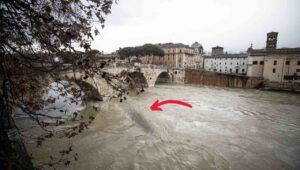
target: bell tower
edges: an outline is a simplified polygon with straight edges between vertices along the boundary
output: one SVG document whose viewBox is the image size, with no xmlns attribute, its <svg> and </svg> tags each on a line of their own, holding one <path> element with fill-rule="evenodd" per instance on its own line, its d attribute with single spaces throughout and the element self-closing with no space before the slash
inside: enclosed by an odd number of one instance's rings
<svg viewBox="0 0 300 170">
<path fill-rule="evenodd" d="M 276 49 L 277 45 L 277 42 L 278 32 L 269 32 L 271 33 L 267 33 L 266 49 L 269 50 Z"/>
</svg>

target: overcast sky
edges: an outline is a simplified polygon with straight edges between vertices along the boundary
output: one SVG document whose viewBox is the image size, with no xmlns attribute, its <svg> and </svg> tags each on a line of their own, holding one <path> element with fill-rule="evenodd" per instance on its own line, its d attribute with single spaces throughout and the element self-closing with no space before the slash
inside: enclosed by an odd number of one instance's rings
<svg viewBox="0 0 300 170">
<path fill-rule="evenodd" d="M 142 45 L 146 43 L 164 43 L 169 42 L 191 44 L 196 41 L 202 44 L 205 51 L 211 52 L 211 47 L 218 45 L 224 47 L 225 51 L 232 52 L 246 51 L 252 41 L 254 48 L 265 48 L 266 32 L 275 31 L 279 32 L 278 47 L 300 47 L 300 0 L 119 0 L 118 4 L 115 4 L 112 9 L 112 13 L 108 16 L 105 24 L 105 28 L 101 31 L 101 35 L 96 37 L 91 47 L 107 53 L 115 51 L 121 47 Z"/>
</svg>

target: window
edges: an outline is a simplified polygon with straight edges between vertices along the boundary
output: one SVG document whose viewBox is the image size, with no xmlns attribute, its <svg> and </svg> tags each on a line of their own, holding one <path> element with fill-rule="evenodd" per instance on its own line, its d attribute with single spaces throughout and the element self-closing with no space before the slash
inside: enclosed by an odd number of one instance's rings
<svg viewBox="0 0 300 170">
<path fill-rule="evenodd" d="M 220 68 L 219 72 L 222 72 Z"/>
<path fill-rule="evenodd" d="M 253 65 L 257 65 L 257 61 L 253 61 Z"/>
<path fill-rule="evenodd" d="M 230 67 L 230 72 L 231 74 L 232 70 Z"/>
<path fill-rule="evenodd" d="M 300 65 L 300 61 L 299 62 L 298 60 L 297 65 Z"/>
<path fill-rule="evenodd" d="M 273 73 L 276 73 L 276 69 L 274 67 L 273 69 Z"/>
<path fill-rule="evenodd" d="M 231 64 L 232 66 L 232 63 Z"/>
<path fill-rule="evenodd" d="M 245 65 L 244 61 L 243 64 L 244 65 Z"/>
<path fill-rule="evenodd" d="M 237 61 L 237 66 L 239 64 Z"/>
<path fill-rule="evenodd" d="M 277 60 L 275 60 L 273 64 L 273 65 L 277 65 Z"/>
<path fill-rule="evenodd" d="M 264 61 L 260 61 L 260 65 L 263 65 L 264 63 Z"/>
<path fill-rule="evenodd" d="M 244 73 L 244 71 L 246 70 L 242 69 L 242 73 Z"/>
<path fill-rule="evenodd" d="M 300 69 L 296 69 L 296 72 L 300 72 Z"/>
<path fill-rule="evenodd" d="M 286 65 L 290 65 L 290 61 L 286 61 L 285 63 Z"/>
</svg>

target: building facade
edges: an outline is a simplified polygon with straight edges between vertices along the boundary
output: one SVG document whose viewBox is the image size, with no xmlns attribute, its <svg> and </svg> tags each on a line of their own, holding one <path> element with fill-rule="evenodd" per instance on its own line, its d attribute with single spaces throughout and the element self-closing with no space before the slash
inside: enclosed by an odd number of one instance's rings
<svg viewBox="0 0 300 170">
<path fill-rule="evenodd" d="M 300 82 L 300 48 L 277 48 L 277 42 L 278 32 L 271 32 L 267 34 L 266 48 L 262 49 L 253 49 L 251 46 L 248 50 L 248 67 L 247 76 L 252 77 L 260 78 L 270 82 L 284 83 L 287 82 Z"/>
<path fill-rule="evenodd" d="M 164 50 L 165 54 L 163 57 L 163 59 L 155 58 L 154 63 L 156 64 L 160 64 L 174 67 L 179 68 L 185 68 L 198 69 L 202 68 L 203 62 L 203 49 L 202 45 L 197 42 L 196 42 L 191 45 L 192 46 L 185 45 L 181 43 L 175 43 L 177 44 L 172 43 L 158 44 L 159 47 Z"/>
<path fill-rule="evenodd" d="M 157 44 L 157 46 L 161 48 L 164 51 L 165 55 L 161 57 L 159 56 L 148 55 L 144 56 L 133 56 L 126 58 L 120 58 L 117 63 L 127 64 L 131 63 L 136 62 L 143 64 L 150 64 L 161 65 L 169 67 L 178 68 L 182 68 L 199 69 L 203 68 L 203 56 L 204 54 L 202 45 L 197 42 L 195 42 L 190 46 L 180 43 L 173 43 Z"/>
<path fill-rule="evenodd" d="M 245 53 L 235 54 L 231 54 L 225 53 L 224 55 L 223 48 L 224 47 L 222 47 L 217 46 L 212 48 L 212 51 L 211 56 L 205 56 L 204 59 L 204 68 L 206 71 L 222 73 L 227 74 L 243 74 L 245 75 L 247 71 L 247 54 Z"/>
</svg>

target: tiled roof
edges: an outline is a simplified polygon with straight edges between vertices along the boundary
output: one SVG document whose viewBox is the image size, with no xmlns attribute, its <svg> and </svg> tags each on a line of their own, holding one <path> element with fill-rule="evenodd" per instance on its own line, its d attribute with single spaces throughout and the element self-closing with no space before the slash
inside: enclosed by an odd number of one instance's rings
<svg viewBox="0 0 300 170">
<path fill-rule="evenodd" d="M 205 58 L 246 58 L 247 56 L 247 54 L 246 53 L 232 54 L 226 54 L 226 53 L 222 55 L 209 56 L 207 55 L 203 57 Z"/>
<path fill-rule="evenodd" d="M 255 49 L 249 50 L 249 52 L 251 56 L 260 55 L 276 54 L 300 54 L 300 48 L 281 48 L 277 49 L 272 49 L 274 50 L 270 49 L 266 50 L 267 49 Z"/>
</svg>

